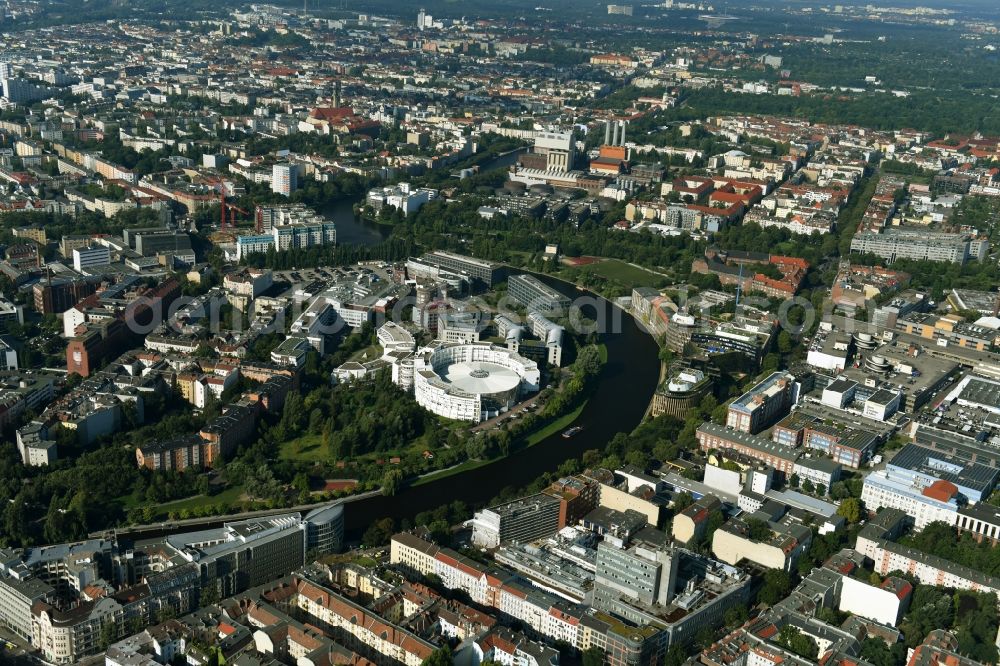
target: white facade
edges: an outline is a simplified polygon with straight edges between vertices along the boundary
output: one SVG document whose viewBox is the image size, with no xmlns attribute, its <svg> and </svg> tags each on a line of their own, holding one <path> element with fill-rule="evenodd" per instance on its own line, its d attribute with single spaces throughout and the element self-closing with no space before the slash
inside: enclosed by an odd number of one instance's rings
<svg viewBox="0 0 1000 666">
<path fill-rule="evenodd" d="M 270 270 L 249 269 L 238 273 L 226 275 L 223 281 L 224 288 L 235 295 L 255 298 L 268 289 L 273 284 L 273 276 Z"/>
<path fill-rule="evenodd" d="M 486 344 L 443 344 L 437 347 L 421 350 L 415 359 L 413 373 L 414 394 L 418 404 L 432 412 L 446 418 L 479 422 L 509 409 L 521 394 L 539 390 L 540 374 L 536 363 L 505 348 Z M 470 371 L 453 379 L 446 378 L 446 374 L 455 366 L 468 365 Z"/>
<path fill-rule="evenodd" d="M 111 263 L 111 256 L 109 248 L 101 246 L 90 246 L 83 248 L 78 248 L 73 250 L 73 263 L 75 270 L 80 271 L 86 267 L 97 266 L 104 266 Z"/>
<path fill-rule="evenodd" d="M 885 625 L 894 627 L 898 625 L 904 611 L 903 600 L 891 589 L 884 589 L 870 585 L 845 575 L 842 580 L 842 586 L 839 610 L 870 619 Z"/>
<path fill-rule="evenodd" d="M 980 572 L 933 557 L 925 555 L 890 542 L 869 539 L 859 536 L 856 543 L 856 550 L 872 560 L 875 572 L 884 575 L 892 571 L 903 571 L 917 579 L 920 583 L 955 589 L 1000 594 L 1000 581 Z"/>
<path fill-rule="evenodd" d="M 240 235 L 236 239 L 236 255 L 235 259 L 238 261 L 252 254 L 265 254 L 274 246 L 274 240 L 271 235 L 263 234 Z"/>
<path fill-rule="evenodd" d="M 956 522 L 958 506 L 954 498 L 947 502 L 942 502 L 925 495 L 919 487 L 905 484 L 885 471 L 872 472 L 865 478 L 861 498 L 867 510 L 876 511 L 883 507 L 887 507 L 899 509 L 914 519 L 914 528 L 920 530 L 930 523 L 941 521 L 953 526 Z"/>
<path fill-rule="evenodd" d="M 404 214 L 415 212 L 427 203 L 437 198 L 439 191 L 428 188 L 411 188 L 410 184 L 403 182 L 393 187 L 377 188 L 369 191 L 366 202 L 377 210 L 387 206 L 399 210 Z"/>
<path fill-rule="evenodd" d="M 287 196 L 298 189 L 298 166 L 289 164 L 276 164 L 272 167 L 271 182 L 271 188 L 273 192 Z"/>
<path fill-rule="evenodd" d="M 5 370 L 18 370 L 18 359 L 16 350 L 4 341 L 5 340 L 0 339 L 0 369 Z"/>
</svg>

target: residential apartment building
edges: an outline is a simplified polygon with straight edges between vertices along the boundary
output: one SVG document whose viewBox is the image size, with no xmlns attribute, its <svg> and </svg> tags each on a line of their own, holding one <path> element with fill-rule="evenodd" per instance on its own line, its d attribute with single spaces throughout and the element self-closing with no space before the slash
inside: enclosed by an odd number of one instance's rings
<svg viewBox="0 0 1000 666">
<path fill-rule="evenodd" d="M 867 231 L 859 231 L 851 240 L 851 252 L 862 254 L 874 254 L 891 262 L 899 258 L 935 261 L 963 264 L 969 261 L 983 261 L 989 249 L 989 241 L 969 234 L 937 233 L 921 229 L 906 230 L 900 229 L 887 229 L 881 232 Z"/>
<path fill-rule="evenodd" d="M 272 167 L 271 182 L 271 191 L 278 194 L 289 196 L 299 188 L 299 166 L 292 164 L 276 164 Z"/>
</svg>

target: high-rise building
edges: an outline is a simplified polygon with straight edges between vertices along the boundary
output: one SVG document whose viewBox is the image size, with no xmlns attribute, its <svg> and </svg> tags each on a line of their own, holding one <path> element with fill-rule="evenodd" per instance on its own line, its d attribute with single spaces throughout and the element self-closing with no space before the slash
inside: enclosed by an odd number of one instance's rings
<svg viewBox="0 0 1000 666">
<path fill-rule="evenodd" d="M 298 166 L 291 164 L 275 164 L 272 169 L 271 191 L 286 196 L 290 196 L 292 192 L 298 189 Z"/>
<path fill-rule="evenodd" d="M 595 607 L 612 612 L 618 612 L 618 600 L 623 597 L 628 600 L 646 605 L 658 604 L 664 606 L 670 603 L 674 595 L 678 571 L 678 554 L 676 550 L 640 542 L 627 549 L 622 548 L 608 541 L 603 541 L 598 547 L 595 582 L 594 603 Z"/>
</svg>

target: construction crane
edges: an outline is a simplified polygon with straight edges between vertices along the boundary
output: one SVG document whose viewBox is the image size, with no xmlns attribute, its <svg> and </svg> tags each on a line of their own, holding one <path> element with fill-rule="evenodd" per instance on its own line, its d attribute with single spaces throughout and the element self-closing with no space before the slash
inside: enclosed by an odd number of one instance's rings
<svg viewBox="0 0 1000 666">
<path fill-rule="evenodd" d="M 225 194 L 220 194 L 220 231 L 224 231 L 227 227 L 227 209 L 229 212 L 229 227 L 233 229 L 236 227 L 236 213 L 238 212 L 245 216 L 250 216 L 249 212 L 233 204 L 227 203 Z"/>
</svg>

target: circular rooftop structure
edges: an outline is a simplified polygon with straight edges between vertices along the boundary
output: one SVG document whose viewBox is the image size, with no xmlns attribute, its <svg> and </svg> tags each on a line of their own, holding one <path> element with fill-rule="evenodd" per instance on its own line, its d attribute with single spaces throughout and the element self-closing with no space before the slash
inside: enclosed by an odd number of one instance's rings
<svg viewBox="0 0 1000 666">
<path fill-rule="evenodd" d="M 464 361 L 451 364 L 439 370 L 439 378 L 464 392 L 476 394 L 487 394 L 505 392 L 516 388 L 520 385 L 521 379 L 517 372 L 507 367 L 495 363 L 475 361 Z"/>
<path fill-rule="evenodd" d="M 434 413 L 449 418 L 479 422 L 505 411 L 515 404 L 519 394 L 539 390 L 540 373 L 536 363 L 506 348 L 482 343 L 461 344 L 454 343 L 421 350 L 414 361 L 414 393 L 417 403 Z"/>
</svg>

